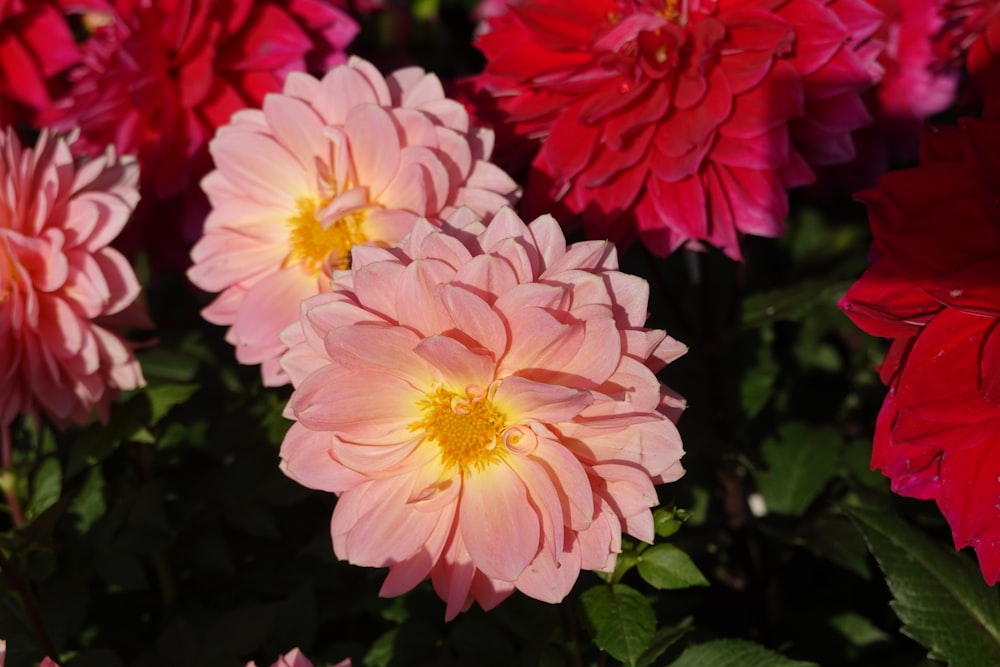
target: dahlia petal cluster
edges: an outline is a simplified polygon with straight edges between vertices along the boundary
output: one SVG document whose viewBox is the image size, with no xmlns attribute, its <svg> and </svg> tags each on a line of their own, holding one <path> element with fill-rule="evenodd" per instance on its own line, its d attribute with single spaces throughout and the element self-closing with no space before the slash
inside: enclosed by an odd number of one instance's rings
<svg viewBox="0 0 1000 667">
<path fill-rule="evenodd" d="M 120 336 L 120 325 L 146 322 L 136 301 L 140 288 L 133 269 L 120 253 L 107 245 L 120 233 L 138 200 L 138 169 L 133 158 L 118 158 L 112 149 L 96 159 L 74 159 L 67 138 L 42 132 L 34 148 L 23 147 L 12 129 L 0 134 L 0 216 L 0 382 L 5 396 L 0 406 L 0 427 L 9 424 L 20 413 L 36 416 L 43 412 L 58 423 L 87 421 L 95 409 L 103 419 L 117 391 L 143 385 L 143 376 L 129 344 Z"/>
<path fill-rule="evenodd" d="M 940 68 L 935 39 L 945 25 L 941 11 L 944 0 L 868 0 L 885 15 L 881 27 L 871 38 L 885 44 L 876 62 L 882 73 L 879 84 L 863 96 L 874 123 L 855 131 L 852 138 L 857 149 L 857 158 L 851 162 L 824 170 L 821 179 L 834 179 L 841 188 L 850 191 L 872 186 L 878 177 L 894 163 L 912 164 L 916 158 L 921 127 L 924 120 L 948 108 L 954 102 L 959 74 L 954 68 Z"/>
<path fill-rule="evenodd" d="M 872 464 L 892 480 L 892 489 L 901 495 L 935 500 L 950 525 L 956 547 L 972 546 L 977 552 L 985 579 L 992 583 L 1000 579 L 1000 522 L 996 521 L 1000 491 L 1000 317 L 1000 179 L 1000 90 L 994 88 L 982 118 L 964 118 L 955 126 L 933 128 L 923 135 L 920 166 L 884 175 L 876 188 L 859 195 L 867 205 L 874 239 L 871 266 L 846 295 L 840 305 L 856 324 L 871 334 L 893 339 L 880 373 L 889 390 L 876 424 Z"/>
<path fill-rule="evenodd" d="M 0 127 L 34 121 L 36 112 L 49 108 L 53 102 L 53 96 L 58 94 L 57 76 L 80 61 L 81 54 L 69 26 L 64 18 L 59 2 L 52 0 L 1 0 L 0 5 Z"/>
<path fill-rule="evenodd" d="M 936 42 L 937 50 L 943 64 L 962 64 L 969 75 L 970 83 L 963 95 L 967 101 L 982 98 L 1000 73 L 1000 4 L 995 0 L 942 0 L 941 14 L 944 20 L 944 25 L 938 35 Z"/>
<path fill-rule="evenodd" d="M 187 249 L 198 236 L 204 211 L 193 186 L 211 167 L 205 144 L 236 110 L 261 104 L 266 93 L 280 90 L 287 73 L 316 67 L 320 72 L 345 60 L 344 50 L 359 28 L 335 0 L 110 0 L 104 10 L 93 9 L 85 15 L 93 32 L 82 42 L 83 62 L 70 72 L 71 89 L 46 116 L 47 122 L 63 129 L 80 128 L 79 150 L 95 155 L 111 144 L 121 153 L 137 155 L 142 171 L 143 197 L 150 205 L 165 200 L 176 206 L 175 222 L 166 228 L 152 208 L 142 214 L 143 233 L 151 237 L 137 242 L 155 248 L 166 242 Z"/>
<path fill-rule="evenodd" d="M 281 334 L 290 351 L 281 359 L 295 387 L 285 414 L 295 420 L 281 447 L 282 469 L 302 485 L 339 494 L 332 521 L 333 546 L 338 557 L 358 565 L 390 568 L 380 594 L 395 597 L 430 576 L 450 619 L 475 601 L 488 610 L 516 590 L 543 601 L 556 602 L 568 594 L 581 570 L 612 570 L 625 532 L 648 543 L 655 539 L 651 508 L 658 503 L 654 484 L 680 478 L 682 445 L 674 423 L 685 402 L 657 381 L 655 373 L 687 350 L 663 331 L 644 328 L 649 287 L 645 280 L 619 272 L 615 247 L 604 240 L 567 245 L 556 219 L 544 215 L 527 224 L 506 207 L 485 224 L 467 209 L 458 210 L 441 229 L 421 218 L 397 249 L 356 247 L 352 270 L 335 273 L 332 290 L 304 301 L 301 319 Z"/>
<path fill-rule="evenodd" d="M 243 110 L 221 129 L 209 147 L 218 168 L 202 181 L 213 208 L 205 222 L 205 234 L 193 249 L 189 277 L 198 287 L 222 294 L 202 312 L 211 323 L 229 326 L 227 340 L 236 346 L 237 359 L 244 364 L 261 364 L 264 383 L 274 386 L 288 382 L 277 361 L 286 348 L 277 335 L 298 318 L 300 301 L 329 288 L 333 271 L 350 267 L 352 247 L 357 244 L 396 245 L 409 231 L 419 216 L 438 224 L 461 204 L 484 216 L 513 201 L 518 187 L 508 175 L 488 161 L 494 140 L 491 131 L 472 126 L 464 106 L 445 97 L 440 80 L 418 68 L 403 68 L 385 77 L 367 61 L 354 57 L 319 80 L 301 72 L 289 75 L 282 93 L 267 96 L 261 110 Z"/>
<path fill-rule="evenodd" d="M 846 162 L 854 156 L 850 133 L 871 120 L 859 95 L 879 77 L 876 61 L 882 44 L 870 38 L 879 27 L 883 16 L 865 0 L 543 0 L 512 4 L 506 12 L 494 17 L 477 43 L 489 62 L 476 85 L 495 95 L 501 117 L 518 135 L 540 141 L 525 196 L 530 207 L 555 199 L 572 214 L 580 216 L 589 235 L 627 244 L 637 238 L 662 257 L 684 244 L 706 241 L 738 259 L 740 235 L 780 236 L 788 206 L 786 189 L 813 181 L 812 166 Z"/>
</svg>

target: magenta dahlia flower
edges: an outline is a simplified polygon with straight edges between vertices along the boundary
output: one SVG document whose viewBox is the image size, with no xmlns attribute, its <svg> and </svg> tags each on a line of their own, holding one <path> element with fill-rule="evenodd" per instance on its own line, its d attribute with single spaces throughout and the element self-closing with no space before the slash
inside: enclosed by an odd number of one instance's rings
<svg viewBox="0 0 1000 667">
<path fill-rule="evenodd" d="M 867 0 L 884 14 L 884 22 L 871 39 L 885 44 L 876 63 L 883 73 L 877 86 L 866 93 L 864 98 L 874 123 L 855 131 L 852 138 L 857 149 L 856 160 L 821 170 L 820 180 L 842 191 L 854 191 L 874 185 L 876 179 L 894 163 L 912 164 L 916 159 L 920 132 L 924 120 L 946 109 L 954 102 L 958 80 L 957 69 L 939 67 L 940 58 L 934 43 L 945 23 L 941 12 L 946 0 Z"/>
<path fill-rule="evenodd" d="M 970 78 L 970 86 L 962 93 L 966 101 L 971 102 L 982 98 L 1000 74 L 1000 3 L 996 0 L 942 0 L 942 13 L 945 23 L 937 38 L 938 52 L 943 62 L 964 66 Z"/>
<path fill-rule="evenodd" d="M 117 391 L 143 385 L 142 373 L 129 344 L 121 337 L 118 326 L 123 323 L 140 323 L 146 320 L 135 301 L 141 289 L 132 268 L 120 253 L 107 246 L 121 231 L 138 200 L 138 169 L 132 158 L 117 158 L 112 149 L 94 159 L 73 159 L 67 139 L 43 132 L 34 148 L 23 148 L 12 129 L 0 134 L 0 254 L 0 381 L 5 397 L 0 404 L 0 428 L 9 425 L 18 414 L 45 414 L 58 423 L 87 421 L 95 409 L 103 420 Z"/>
<path fill-rule="evenodd" d="M 80 61 L 80 50 L 56 0 L 0 0 L 0 126 L 34 122 L 37 111 L 50 108 L 54 94 L 58 94 L 57 76 Z"/>
<path fill-rule="evenodd" d="M 995 88 L 982 118 L 963 118 L 957 127 L 939 127 L 925 133 L 919 167 L 885 174 L 876 188 L 860 194 L 867 206 L 874 239 L 871 266 L 845 296 L 841 307 L 865 332 L 893 339 L 880 373 L 889 390 L 876 424 L 872 464 L 892 480 L 892 489 L 901 495 L 935 500 L 950 525 L 956 547 L 972 546 L 976 550 L 985 579 L 992 584 L 1000 579 L 1000 522 L 996 511 L 1000 475 L 1000 202 L 1000 89 Z"/>
<path fill-rule="evenodd" d="M 531 209 L 555 200 L 582 219 L 589 235 L 627 244 L 637 237 L 661 257 L 688 242 L 708 241 L 734 258 L 740 258 L 739 235 L 780 236 L 788 207 L 786 189 L 813 181 L 811 166 L 844 162 L 854 157 L 850 133 L 870 120 L 859 94 L 876 79 L 879 42 L 867 39 L 880 27 L 881 14 L 864 0 L 542 0 L 511 4 L 508 11 L 491 19 L 489 29 L 477 42 L 489 62 L 477 85 L 494 94 L 503 119 L 520 135 L 541 141 L 524 198 Z"/>
<path fill-rule="evenodd" d="M 322 72 L 345 59 L 343 52 L 358 30 L 356 23 L 333 0 L 109 0 L 107 12 L 89 12 L 93 32 L 82 44 L 84 62 L 71 72 L 72 88 L 45 119 L 62 129 L 80 128 L 79 150 L 95 154 L 111 144 L 122 154 L 137 154 L 141 168 L 143 197 L 146 203 L 134 232 L 144 235 L 130 244 L 148 247 L 155 256 L 181 245 L 184 259 L 191 244 L 200 234 L 204 209 L 195 198 L 197 181 L 212 167 L 205 146 L 218 127 L 226 123 L 236 110 L 260 105 L 266 93 L 280 91 L 287 73 L 312 68 Z M 172 207 L 161 218 L 165 201 Z"/>
<path fill-rule="evenodd" d="M 242 364 L 261 364 L 264 383 L 277 386 L 288 381 L 277 360 L 286 349 L 278 333 L 298 318 L 300 301 L 329 288 L 333 271 L 350 267 L 352 247 L 358 244 L 396 245 L 421 215 L 438 224 L 461 204 L 484 216 L 513 201 L 518 187 L 503 171 L 488 162 L 494 138 L 489 130 L 472 127 L 463 105 L 445 97 L 439 79 L 418 68 L 403 68 L 384 78 L 369 62 L 355 58 L 329 72 L 321 81 L 300 72 L 289 76 L 282 94 L 268 95 L 261 110 L 243 110 L 221 129 L 209 147 L 218 167 L 202 183 L 212 205 L 203 237 L 193 248 L 189 277 L 198 287 L 222 294 L 202 312 L 210 322 L 230 326 L 227 336 Z"/>
<path fill-rule="evenodd" d="M 467 208 L 455 213 L 441 230 L 421 218 L 396 250 L 358 246 L 351 271 L 334 274 L 333 290 L 304 301 L 301 319 L 282 334 L 290 349 L 282 360 L 295 388 L 285 414 L 295 420 L 281 447 L 282 469 L 302 485 L 339 494 L 331 525 L 336 556 L 358 565 L 390 568 L 380 594 L 397 596 L 430 576 L 450 619 L 474 602 L 489 610 L 516 589 L 541 601 L 558 602 L 569 592 L 582 569 L 612 571 L 624 532 L 650 543 L 655 537 L 650 508 L 658 503 L 654 484 L 680 478 L 682 447 L 674 422 L 685 403 L 657 381 L 655 373 L 687 350 L 663 331 L 644 328 L 649 284 L 617 270 L 617 252 L 606 240 L 567 245 L 556 220 L 545 215 L 527 225 L 505 207 L 484 227 Z"/>
</svg>

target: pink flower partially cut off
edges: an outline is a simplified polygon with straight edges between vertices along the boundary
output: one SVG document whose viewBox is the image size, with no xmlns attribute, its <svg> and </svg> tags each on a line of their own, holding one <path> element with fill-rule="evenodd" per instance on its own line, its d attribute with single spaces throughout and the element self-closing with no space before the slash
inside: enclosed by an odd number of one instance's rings
<svg viewBox="0 0 1000 667">
<path fill-rule="evenodd" d="M 238 112 L 209 145 L 218 168 L 204 179 L 203 186 L 213 207 L 205 223 L 205 235 L 192 250 L 191 280 L 206 291 L 223 293 L 202 312 L 208 321 L 229 327 L 227 335 L 241 364 L 261 364 L 265 385 L 288 383 L 277 359 L 286 349 L 277 334 L 297 319 L 301 300 L 328 289 L 333 272 L 350 266 L 352 247 L 358 244 L 396 245 L 421 215 L 437 225 L 460 204 L 486 216 L 514 200 L 518 187 L 506 173 L 487 161 L 492 151 L 492 131 L 472 126 L 464 106 L 445 97 L 438 77 L 417 68 L 401 69 L 384 78 L 369 62 L 352 57 L 347 64 L 331 70 L 321 81 L 300 72 L 288 76 L 283 93 L 266 96 L 262 109 Z"/>
<path fill-rule="evenodd" d="M 0 134 L 0 250 L 0 382 L 6 398 L 0 405 L 0 427 L 10 424 L 19 413 L 36 417 L 42 412 L 58 423 L 86 422 L 95 410 L 102 419 L 106 418 L 110 402 L 119 391 L 144 385 L 141 370 L 130 346 L 120 335 L 121 325 L 145 325 L 148 321 L 136 301 L 141 289 L 131 266 L 109 243 L 121 232 L 138 200 L 138 169 L 132 157 L 118 158 L 110 147 L 104 155 L 91 159 L 74 159 L 67 138 L 43 131 L 34 148 L 23 148 L 13 129 Z"/>
<path fill-rule="evenodd" d="M 681 441 L 674 423 L 686 403 L 657 381 L 655 373 L 687 350 L 661 330 L 645 329 L 648 283 L 618 270 L 615 246 L 601 240 L 568 245 L 555 219 L 544 215 L 527 225 L 507 207 L 486 223 L 466 208 L 455 213 L 440 230 L 422 218 L 396 249 L 356 247 L 352 270 L 335 274 L 332 291 L 304 301 L 301 319 L 282 334 L 290 349 L 282 360 L 295 388 L 285 414 L 295 420 L 281 448 L 283 471 L 306 486 L 339 494 L 332 521 L 333 546 L 338 557 L 359 565 L 390 568 L 380 594 L 401 595 L 429 576 L 451 618 L 474 602 L 491 609 L 515 590 L 554 603 L 569 593 L 581 570 L 612 570 L 625 532 L 647 542 L 655 538 L 650 508 L 658 503 L 655 483 L 677 480 L 683 473 Z"/>
<path fill-rule="evenodd" d="M 271 667 L 314 667 L 313 662 L 304 656 L 297 647 L 288 653 L 279 657 L 277 661 L 272 664 Z M 351 667 L 351 661 L 349 658 L 337 663 L 332 667 Z M 257 667 L 255 662 L 251 661 L 247 663 L 246 667 Z"/>
<path fill-rule="evenodd" d="M 6 662 L 7 644 L 6 640 L 0 638 L 0 667 L 4 667 Z M 46 657 L 40 662 L 38 667 L 60 667 L 59 664 L 48 657 Z"/>
</svg>

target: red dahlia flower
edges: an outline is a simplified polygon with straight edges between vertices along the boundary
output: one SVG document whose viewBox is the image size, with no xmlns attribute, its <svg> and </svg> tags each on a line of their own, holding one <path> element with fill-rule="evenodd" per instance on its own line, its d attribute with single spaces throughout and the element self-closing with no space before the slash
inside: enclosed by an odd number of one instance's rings
<svg viewBox="0 0 1000 667">
<path fill-rule="evenodd" d="M 332 1 L 325 0 L 111 0 L 107 14 L 91 22 L 98 26 L 83 44 L 84 63 L 72 72 L 73 88 L 52 115 L 60 127 L 80 127 L 80 149 L 97 154 L 109 143 L 121 153 L 137 154 L 141 169 L 143 195 L 157 210 L 165 200 L 196 192 L 195 184 L 211 167 L 205 144 L 236 110 L 261 104 L 266 93 L 280 90 L 287 72 L 312 68 L 324 70 L 345 60 L 343 50 L 358 31 L 355 22 Z M 184 240 L 189 243 L 200 233 L 200 217 L 188 220 Z M 155 231 L 157 243 L 163 243 L 163 223 Z"/>
<path fill-rule="evenodd" d="M 907 496 L 935 500 L 951 527 L 956 547 L 974 546 L 986 581 L 995 582 L 1000 578 L 1000 380 L 1000 152 L 1000 90 L 994 89 L 982 118 L 963 118 L 956 127 L 937 128 L 924 134 L 920 167 L 885 174 L 876 188 L 860 194 L 868 209 L 873 234 L 872 265 L 844 298 L 840 306 L 865 332 L 894 339 L 880 373 L 889 390 L 876 425 L 872 465 L 891 478 L 893 491 Z"/>
<path fill-rule="evenodd" d="M 57 2 L 49 0 L 0 0 L 0 126 L 32 121 L 35 111 L 49 107 L 52 103 L 54 77 L 80 61 L 80 53 L 72 33 L 62 14 Z"/>
<path fill-rule="evenodd" d="M 477 42 L 489 61 L 477 84 L 498 96 L 497 107 L 519 135 L 541 140 L 526 198 L 539 201 L 558 200 L 573 213 L 581 215 L 589 235 L 627 244 L 637 236 L 657 255 L 667 255 L 685 242 L 705 240 L 739 259 L 739 233 L 779 236 L 787 209 L 786 188 L 813 181 L 812 165 L 842 163 L 854 157 L 850 133 L 870 120 L 859 94 L 876 78 L 879 43 L 867 39 L 880 26 L 881 14 L 864 0 L 541 0 L 510 5 L 509 11 L 490 20 L 490 28 Z"/>
</svg>

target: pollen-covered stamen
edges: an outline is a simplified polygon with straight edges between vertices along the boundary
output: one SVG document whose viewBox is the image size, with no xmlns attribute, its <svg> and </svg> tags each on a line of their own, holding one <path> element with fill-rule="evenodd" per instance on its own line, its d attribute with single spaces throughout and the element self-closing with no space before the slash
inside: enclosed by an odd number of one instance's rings
<svg viewBox="0 0 1000 667">
<path fill-rule="evenodd" d="M 492 403 L 493 391 L 470 385 L 463 396 L 441 387 L 426 395 L 418 404 L 423 414 L 423 419 L 409 425 L 410 430 L 424 433 L 427 439 L 434 442 L 440 447 L 442 463 L 449 468 L 457 467 L 463 474 L 474 470 L 481 470 L 501 459 L 506 452 L 501 436 L 506 426 L 506 415 Z"/>
<path fill-rule="evenodd" d="M 285 266 L 298 263 L 312 274 L 319 273 L 327 264 L 332 269 L 349 269 L 351 258 L 350 251 L 353 246 L 368 240 L 362 230 L 367 213 L 359 212 L 346 215 L 325 228 L 317 214 L 321 207 L 316 201 L 308 198 L 302 198 L 297 203 L 298 214 L 288 220 L 290 250 Z"/>
</svg>

